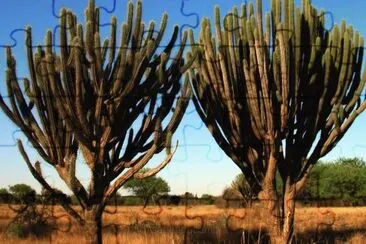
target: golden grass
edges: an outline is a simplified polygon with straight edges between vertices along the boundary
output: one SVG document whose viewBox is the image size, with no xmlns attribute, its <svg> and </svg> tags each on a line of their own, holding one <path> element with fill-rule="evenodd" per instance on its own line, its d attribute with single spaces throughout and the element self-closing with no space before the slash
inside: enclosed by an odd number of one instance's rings
<svg viewBox="0 0 366 244">
<path fill-rule="evenodd" d="M 145 209 L 141 207 L 132 207 L 120 206 L 116 208 L 109 207 L 108 211 L 113 213 L 105 213 L 103 217 L 104 230 L 103 237 L 105 243 L 182 243 L 186 241 L 198 243 L 215 243 L 219 242 L 234 243 L 242 238 L 246 238 L 248 231 L 260 236 L 265 228 L 266 213 L 257 205 L 249 209 L 222 209 L 212 205 L 206 206 L 192 206 L 188 208 L 181 206 L 175 207 L 165 206 L 161 208 L 157 207 L 149 207 Z M 296 235 L 304 235 L 317 236 L 320 232 L 324 236 L 339 235 L 339 243 L 366 243 L 366 207 L 347 207 L 311 208 L 301 207 L 296 209 L 295 225 L 296 229 Z M 13 237 L 5 236 L 5 227 L 15 215 L 6 205 L 0 205 L 0 243 L 76 243 L 83 243 L 84 238 L 83 233 L 77 226 L 70 223 L 70 219 L 60 207 L 56 206 L 51 209 L 58 229 L 52 232 L 49 237 L 39 238 L 30 237 L 24 240 Z"/>
</svg>

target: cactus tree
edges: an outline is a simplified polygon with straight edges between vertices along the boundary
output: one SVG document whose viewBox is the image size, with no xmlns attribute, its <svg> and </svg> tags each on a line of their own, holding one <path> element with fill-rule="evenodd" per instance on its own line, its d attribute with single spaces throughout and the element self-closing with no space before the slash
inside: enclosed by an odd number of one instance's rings
<svg viewBox="0 0 366 244">
<path fill-rule="evenodd" d="M 21 128 L 29 141 L 45 162 L 54 167 L 60 177 L 77 198 L 83 211 L 77 211 L 67 204 L 65 195 L 51 186 L 42 175 L 40 163 L 32 164 L 24 149 L 22 142 L 18 140 L 18 147 L 30 171 L 43 187 L 59 199 L 66 211 L 85 227 L 89 243 L 101 243 L 101 216 L 107 202 L 130 177 L 142 178 L 154 175 L 170 162 L 175 151 L 171 149 L 172 136 L 181 120 L 188 103 L 191 91 L 187 78 L 182 86 L 181 77 L 189 65 L 182 57 L 187 35 L 183 35 L 180 46 L 174 54 L 172 50 L 178 37 L 178 27 L 175 27 L 170 40 L 161 53 L 157 52 L 167 24 L 167 14 L 163 15 L 160 28 L 156 29 L 153 21 L 147 28 L 141 20 L 142 4 L 139 0 L 135 9 L 132 2 L 128 2 L 127 21 L 121 25 L 121 42 L 116 42 L 117 24 L 116 18 L 112 16 L 110 28 L 110 37 L 101 43 L 99 24 L 99 10 L 91 0 L 85 12 L 85 25 L 78 23 L 76 16 L 71 10 L 62 9 L 60 14 L 59 35 L 55 40 L 51 31 L 46 32 L 45 45 L 33 46 L 30 26 L 26 32 L 26 50 L 28 61 L 30 78 L 24 78 L 24 84 L 18 84 L 15 59 L 12 55 L 10 47 L 6 49 L 7 62 L 6 81 L 9 103 L 0 98 L 0 107 L 14 123 Z M 84 187 L 77 177 L 76 170 L 77 159 L 83 160 L 90 170 L 91 179 L 88 187 Z M 166 157 L 162 163 L 146 172 L 139 172 L 155 154 L 159 153 L 166 148 Z"/>
<path fill-rule="evenodd" d="M 361 98 L 365 83 L 366 73 L 361 74 L 364 38 L 356 31 L 343 21 L 329 30 L 325 29 L 324 11 L 319 11 L 313 7 L 309 0 L 302 0 L 302 8 L 294 8 L 294 0 L 271 0 L 271 13 L 262 16 L 262 1 L 258 0 L 255 8 L 252 3 L 241 6 L 240 12 L 236 6 L 222 20 L 218 6 L 215 10 L 215 21 L 214 26 L 216 35 L 212 35 L 211 24 L 207 18 L 203 18 L 199 38 L 196 42 L 191 31 L 192 53 L 197 52 L 198 56 L 189 72 L 193 93 L 193 101 L 200 116 L 219 145 L 242 171 L 254 191 L 265 204 L 270 213 L 268 230 L 273 242 L 288 242 L 292 236 L 296 193 L 301 190 L 313 165 L 331 150 L 347 131 L 356 118 L 366 107 L 366 101 Z M 276 171 L 280 174 L 284 185 L 282 193 L 276 192 L 275 181 Z"/>
</svg>

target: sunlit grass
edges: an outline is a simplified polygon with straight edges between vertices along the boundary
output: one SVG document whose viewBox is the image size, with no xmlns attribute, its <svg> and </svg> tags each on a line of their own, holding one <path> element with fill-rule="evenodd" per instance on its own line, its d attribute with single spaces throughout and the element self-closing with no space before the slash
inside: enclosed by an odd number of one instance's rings
<svg viewBox="0 0 366 244">
<path fill-rule="evenodd" d="M 248 209 L 224 209 L 209 205 L 207 206 L 192 206 L 188 208 L 184 206 L 173 207 L 167 206 L 161 207 L 149 207 L 145 209 L 141 207 L 128 207 L 120 206 L 116 208 L 111 207 L 107 209 L 114 214 L 105 213 L 103 217 L 104 228 L 103 233 L 104 243 L 183 243 L 187 241 L 195 243 L 211 243 L 224 242 L 237 243 L 244 239 L 248 242 L 255 239 L 265 240 L 265 220 L 266 214 L 258 205 Z M 296 216 L 295 220 L 296 230 L 295 240 L 300 240 L 299 237 L 314 241 L 317 238 L 334 238 L 331 240 L 346 241 L 350 243 L 366 243 L 366 207 L 348 207 L 312 208 L 298 207 L 296 211 Z M 28 237 L 27 239 L 21 239 L 5 235 L 5 228 L 15 214 L 5 205 L 0 205 L 0 243 L 69 243 L 84 243 L 83 232 L 74 224 L 70 224 L 70 220 L 60 206 L 51 207 L 57 228 L 49 236 L 41 238 Z"/>
</svg>

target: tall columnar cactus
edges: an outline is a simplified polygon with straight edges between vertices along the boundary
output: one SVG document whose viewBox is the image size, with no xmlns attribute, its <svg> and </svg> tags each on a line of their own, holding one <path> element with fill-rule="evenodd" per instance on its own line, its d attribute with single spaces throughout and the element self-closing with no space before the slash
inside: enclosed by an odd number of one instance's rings
<svg viewBox="0 0 366 244">
<path fill-rule="evenodd" d="M 196 43 L 191 31 L 192 53 L 198 53 L 198 57 L 189 71 L 190 79 L 194 92 L 193 101 L 200 116 L 219 145 L 243 172 L 252 189 L 266 204 L 269 210 L 273 213 L 270 221 L 272 241 L 288 242 L 293 233 L 294 199 L 303 186 L 311 169 L 318 159 L 328 153 L 344 135 L 356 118 L 366 107 L 366 102 L 361 96 L 366 81 L 366 72 L 361 73 L 364 39 L 357 31 L 343 21 L 328 31 L 325 27 L 324 12 L 316 10 L 308 0 L 302 0 L 302 8 L 295 8 L 293 0 L 271 0 L 271 12 L 262 17 L 262 0 L 257 0 L 255 13 L 253 3 L 241 6 L 241 14 L 236 7 L 222 19 L 219 8 L 215 7 L 215 37 L 212 33 L 210 20 L 206 18 L 202 20 L 200 36 Z M 284 183 L 283 193 L 277 194 L 275 186 L 275 171 L 279 172 Z"/>
<path fill-rule="evenodd" d="M 176 149 L 171 150 L 172 136 L 181 120 L 188 103 L 191 92 L 187 78 L 182 86 L 180 80 L 190 63 L 185 63 L 182 57 L 187 37 L 185 32 L 180 46 L 174 55 L 172 51 L 178 35 L 178 27 L 175 27 L 171 39 L 161 53 L 156 53 L 165 32 L 168 17 L 164 13 L 159 30 L 152 21 L 147 29 L 141 19 L 142 11 L 142 3 L 138 0 L 135 12 L 132 2 L 128 2 L 127 20 L 121 26 L 121 40 L 117 43 L 117 19 L 112 17 L 109 38 L 101 42 L 99 27 L 99 9 L 95 7 L 95 1 L 91 0 L 85 12 L 85 24 L 78 23 L 76 16 L 71 10 L 61 9 L 58 39 L 53 40 L 53 33 L 48 31 L 45 38 L 45 45 L 33 47 L 31 29 L 27 27 L 26 38 L 26 46 L 30 78 L 24 79 L 24 87 L 18 83 L 16 72 L 16 63 L 10 48 L 6 49 L 7 63 L 6 80 L 10 106 L 1 97 L 0 106 L 6 114 L 23 132 L 45 162 L 54 167 L 61 178 L 77 198 L 82 208 L 82 214 L 67 204 L 65 195 L 52 188 L 42 175 L 40 163 L 32 164 L 23 147 L 22 142 L 18 141 L 19 149 L 33 175 L 45 189 L 57 196 L 65 208 L 78 222 L 86 227 L 89 242 L 101 244 L 101 216 L 107 201 L 130 177 L 143 178 L 156 174 L 170 162 Z M 76 160 L 82 156 L 91 173 L 90 183 L 87 190 L 76 177 Z M 165 147 L 167 156 L 164 161 L 156 167 L 146 172 L 139 172 L 155 154 L 160 153 Z"/>
</svg>

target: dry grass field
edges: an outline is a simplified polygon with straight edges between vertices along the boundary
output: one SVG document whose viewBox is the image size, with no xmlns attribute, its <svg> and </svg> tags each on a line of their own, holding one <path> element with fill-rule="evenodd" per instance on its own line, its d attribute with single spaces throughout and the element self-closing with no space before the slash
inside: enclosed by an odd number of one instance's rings
<svg viewBox="0 0 366 244">
<path fill-rule="evenodd" d="M 149 207 L 145 209 L 141 207 L 126 207 L 122 206 L 108 209 L 110 213 L 105 213 L 103 218 L 104 224 L 104 243 L 236 243 L 266 243 L 267 241 L 264 231 L 265 227 L 262 221 L 265 217 L 259 206 L 248 209 L 223 209 L 210 205 L 208 206 L 194 206 L 187 208 L 183 206 L 173 207 L 167 206 L 161 207 Z M 296 211 L 296 217 L 295 221 L 296 231 L 294 243 L 366 243 L 366 207 L 330 208 L 314 208 L 299 207 Z M 49 209 L 54 217 L 55 229 L 43 237 L 29 237 L 22 239 L 5 234 L 7 225 L 15 215 L 7 205 L 0 205 L 0 243 L 83 243 L 83 232 L 71 223 L 60 207 L 56 206 Z"/>
</svg>

